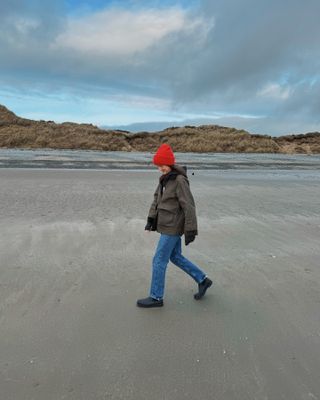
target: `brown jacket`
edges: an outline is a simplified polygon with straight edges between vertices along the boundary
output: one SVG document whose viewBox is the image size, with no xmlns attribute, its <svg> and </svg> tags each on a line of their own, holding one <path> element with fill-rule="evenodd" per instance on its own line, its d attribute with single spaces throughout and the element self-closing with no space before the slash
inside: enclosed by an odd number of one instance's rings
<svg viewBox="0 0 320 400">
<path fill-rule="evenodd" d="M 161 185 L 160 181 L 154 193 L 154 199 L 149 210 L 148 217 L 154 218 L 156 222 L 152 230 L 155 230 L 160 233 L 178 235 L 182 235 L 188 231 L 194 231 L 198 234 L 196 211 L 194 199 L 190 189 L 190 186 L 185 167 L 175 164 L 172 169 L 179 174 L 175 178 L 167 181 L 161 196 Z"/>
</svg>

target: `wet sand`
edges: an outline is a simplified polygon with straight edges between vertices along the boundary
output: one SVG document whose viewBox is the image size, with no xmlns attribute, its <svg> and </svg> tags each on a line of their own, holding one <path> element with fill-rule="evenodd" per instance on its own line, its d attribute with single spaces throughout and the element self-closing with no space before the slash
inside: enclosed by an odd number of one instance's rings
<svg viewBox="0 0 320 400">
<path fill-rule="evenodd" d="M 152 257 L 160 234 L 144 232 L 145 219 L 159 175 L 157 171 L 32 170 L 0 169 L 0 209 L 1 225 L 0 248 L 0 377 L 1 399 L 10 400 L 104 399 L 171 400 L 189 399 L 242 400 L 312 400 L 320 398 L 320 199 L 320 171 L 195 171 L 190 179 L 197 207 L 199 235 L 188 247 L 183 246 L 184 254 L 208 273 L 215 283 L 203 300 L 197 302 L 193 298 L 197 285 L 173 264 L 168 265 L 164 308 L 150 310 L 136 308 L 136 299 L 148 295 Z"/>
</svg>

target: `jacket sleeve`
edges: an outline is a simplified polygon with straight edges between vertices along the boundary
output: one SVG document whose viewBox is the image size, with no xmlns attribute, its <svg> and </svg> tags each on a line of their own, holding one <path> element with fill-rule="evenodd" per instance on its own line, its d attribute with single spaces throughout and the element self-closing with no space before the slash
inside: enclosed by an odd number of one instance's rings
<svg viewBox="0 0 320 400">
<path fill-rule="evenodd" d="M 185 177 L 181 179 L 177 179 L 177 187 L 176 191 L 179 203 L 184 212 L 185 216 L 185 221 L 184 232 L 191 231 L 195 231 L 196 236 L 198 234 L 198 230 L 196 212 L 195 202 L 192 194 L 190 188 L 189 183 Z"/>
<path fill-rule="evenodd" d="M 149 210 L 148 215 L 148 217 L 155 218 L 157 213 L 156 207 L 157 203 L 158 193 L 158 189 L 159 185 L 158 185 L 154 193 L 154 198 Z"/>
</svg>

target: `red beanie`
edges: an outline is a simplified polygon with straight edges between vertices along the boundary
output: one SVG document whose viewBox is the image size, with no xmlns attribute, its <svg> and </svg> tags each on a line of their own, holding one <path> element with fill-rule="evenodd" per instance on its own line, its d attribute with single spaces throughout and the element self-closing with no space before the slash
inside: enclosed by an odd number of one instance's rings
<svg viewBox="0 0 320 400">
<path fill-rule="evenodd" d="M 153 158 L 153 163 L 156 165 L 166 165 L 171 166 L 175 164 L 175 159 L 174 154 L 169 144 L 163 143 L 158 149 L 156 153 Z"/>
</svg>

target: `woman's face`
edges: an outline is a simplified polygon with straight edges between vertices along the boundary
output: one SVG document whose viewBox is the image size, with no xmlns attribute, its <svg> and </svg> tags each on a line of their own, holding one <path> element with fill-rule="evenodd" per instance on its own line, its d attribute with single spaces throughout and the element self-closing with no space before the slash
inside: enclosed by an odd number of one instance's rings
<svg viewBox="0 0 320 400">
<path fill-rule="evenodd" d="M 166 165 L 160 165 L 162 166 L 158 166 L 158 170 L 163 174 L 166 174 L 171 171 L 171 167 Z"/>
</svg>

